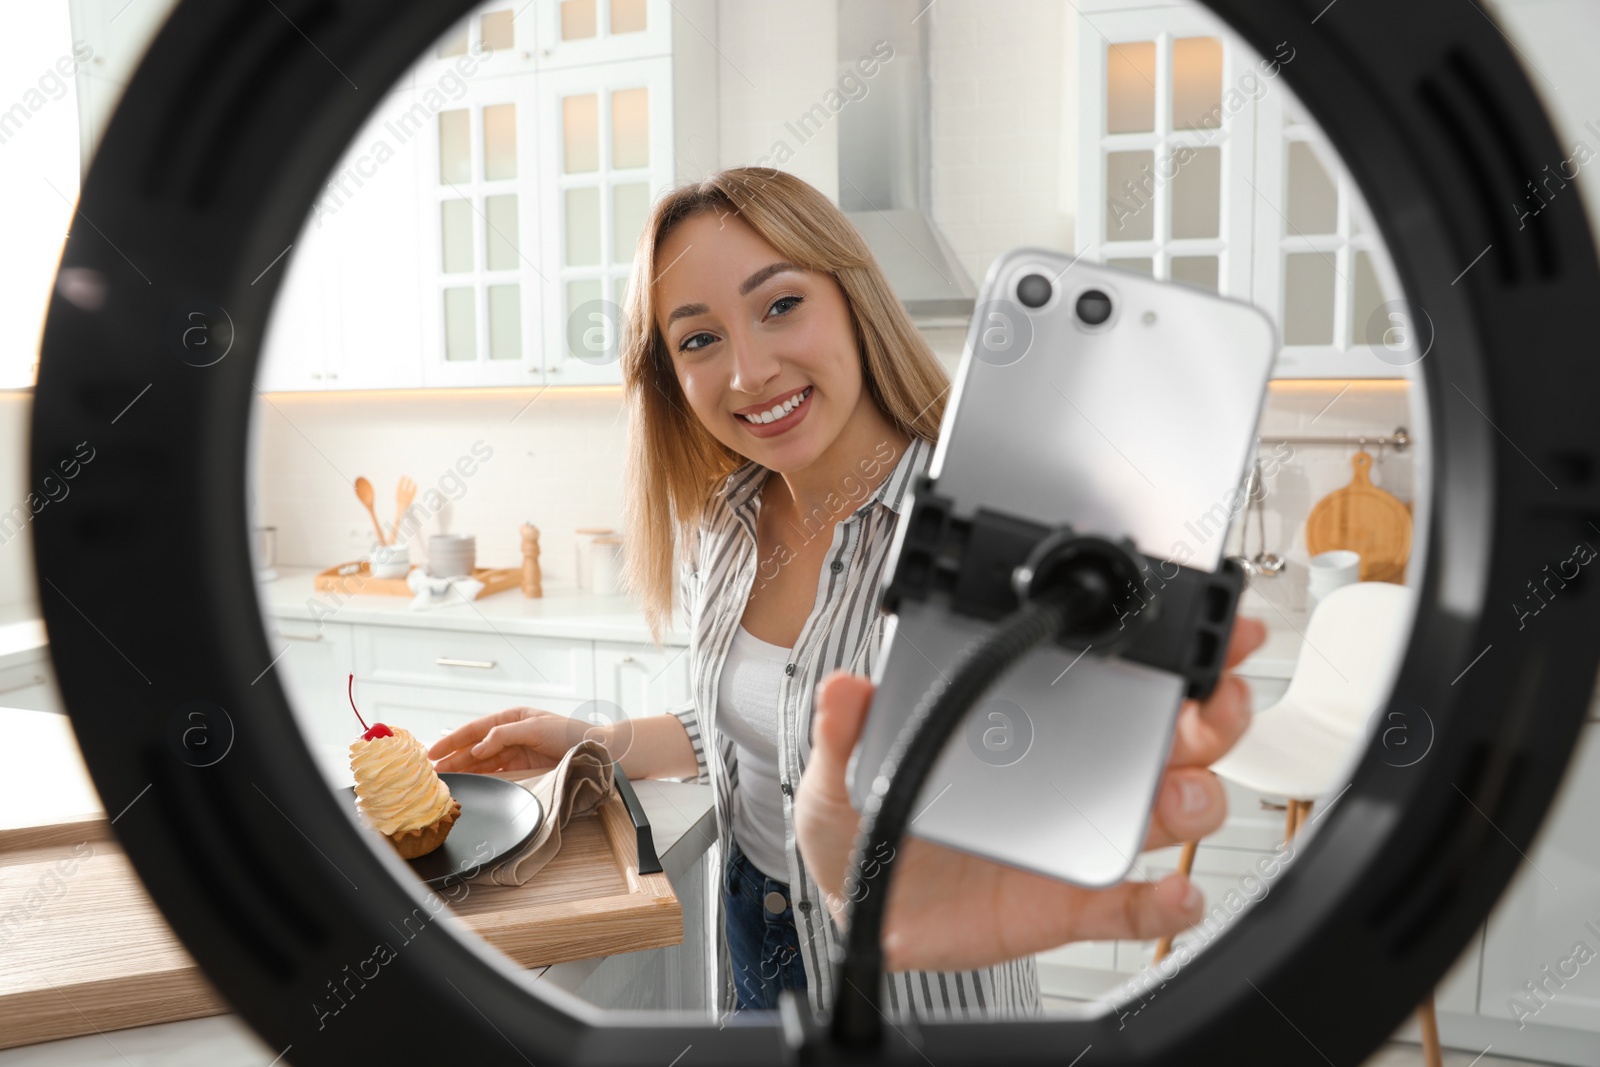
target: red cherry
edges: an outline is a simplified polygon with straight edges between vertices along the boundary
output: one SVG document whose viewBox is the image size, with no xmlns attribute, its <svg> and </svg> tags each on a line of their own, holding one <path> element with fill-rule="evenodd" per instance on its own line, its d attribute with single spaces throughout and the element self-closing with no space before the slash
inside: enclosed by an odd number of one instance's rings
<svg viewBox="0 0 1600 1067">
<path fill-rule="evenodd" d="M 380 722 L 368 728 L 362 736 L 362 740 L 369 741 L 379 737 L 389 737 L 394 736 L 392 730 Z M 353 702 L 353 672 L 349 677 L 347 688 L 347 693 L 352 709 L 356 714 L 363 727 L 367 726 Z"/>
</svg>

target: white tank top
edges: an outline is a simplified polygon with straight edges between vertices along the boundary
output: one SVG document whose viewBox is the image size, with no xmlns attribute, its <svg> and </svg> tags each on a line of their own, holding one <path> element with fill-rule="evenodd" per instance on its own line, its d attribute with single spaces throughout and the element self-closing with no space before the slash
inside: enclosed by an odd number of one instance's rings
<svg viewBox="0 0 1600 1067">
<path fill-rule="evenodd" d="M 738 770 L 737 801 L 732 825 L 733 837 L 751 863 L 770 878 L 786 883 L 790 880 L 785 849 L 787 832 L 780 786 L 777 745 L 777 713 L 779 688 L 791 650 L 758 639 L 741 625 L 737 627 L 719 679 L 716 730 L 735 740 Z"/>
</svg>

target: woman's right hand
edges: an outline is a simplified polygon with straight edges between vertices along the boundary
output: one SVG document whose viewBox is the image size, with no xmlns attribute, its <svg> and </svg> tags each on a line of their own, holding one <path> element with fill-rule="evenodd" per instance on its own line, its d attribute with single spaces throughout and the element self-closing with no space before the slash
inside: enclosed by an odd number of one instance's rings
<svg viewBox="0 0 1600 1067">
<path fill-rule="evenodd" d="M 545 771 L 554 768 L 571 748 L 590 735 L 603 739 L 603 729 L 575 718 L 534 708 L 515 707 L 481 717 L 455 729 L 431 745 L 427 754 L 439 772 L 483 773 L 520 770 Z"/>
</svg>

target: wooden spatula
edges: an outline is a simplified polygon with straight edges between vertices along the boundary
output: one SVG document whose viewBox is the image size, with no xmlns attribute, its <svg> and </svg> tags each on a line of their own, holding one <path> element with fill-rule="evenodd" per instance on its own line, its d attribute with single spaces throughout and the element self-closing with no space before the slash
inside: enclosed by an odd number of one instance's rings
<svg viewBox="0 0 1600 1067">
<path fill-rule="evenodd" d="M 407 476 L 402 476 L 398 482 L 396 494 L 396 514 L 392 530 L 392 543 L 397 543 L 399 526 L 407 511 L 414 500 L 417 488 L 416 483 Z"/>
<path fill-rule="evenodd" d="M 367 509 L 377 535 L 378 543 L 386 545 L 390 543 L 385 536 L 380 523 L 376 516 L 374 508 L 375 493 L 371 484 L 364 476 L 358 476 L 354 483 L 355 490 L 359 500 Z"/>
</svg>

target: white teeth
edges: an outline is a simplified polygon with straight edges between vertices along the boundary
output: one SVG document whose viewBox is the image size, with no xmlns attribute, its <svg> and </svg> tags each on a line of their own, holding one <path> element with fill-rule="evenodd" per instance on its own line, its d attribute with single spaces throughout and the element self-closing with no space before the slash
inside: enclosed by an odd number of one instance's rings
<svg viewBox="0 0 1600 1067">
<path fill-rule="evenodd" d="M 801 403 L 806 397 L 811 387 L 807 387 L 781 404 L 768 411 L 755 415 L 746 415 L 740 416 L 753 423 L 767 424 L 785 416 Z"/>
</svg>

